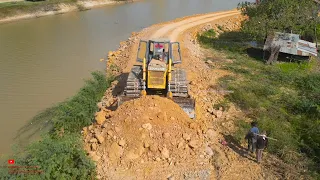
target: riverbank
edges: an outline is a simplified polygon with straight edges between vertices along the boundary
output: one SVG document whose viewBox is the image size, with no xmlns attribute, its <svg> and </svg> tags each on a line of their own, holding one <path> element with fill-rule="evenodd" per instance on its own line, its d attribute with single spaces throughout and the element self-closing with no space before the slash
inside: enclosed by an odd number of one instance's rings
<svg viewBox="0 0 320 180">
<path fill-rule="evenodd" d="M 12 2 L 8 2 L 0 3 L 0 23 L 7 23 L 15 21 L 33 18 L 37 18 L 45 16 L 52 15 L 61 14 L 74 11 L 78 11 L 89 10 L 89 9 L 106 5 L 111 5 L 123 3 L 128 3 L 133 2 L 138 0 L 95 0 L 97 1 L 91 0 L 85 0 L 81 1 L 73 0 L 63 0 L 61 1 L 55 0 L 51 1 L 44 1 L 34 2 L 26 1 Z"/>
</svg>

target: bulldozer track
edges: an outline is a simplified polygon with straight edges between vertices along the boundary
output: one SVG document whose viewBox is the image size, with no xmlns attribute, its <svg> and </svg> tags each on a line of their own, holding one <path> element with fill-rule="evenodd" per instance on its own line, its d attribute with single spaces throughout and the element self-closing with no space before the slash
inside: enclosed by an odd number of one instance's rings
<svg viewBox="0 0 320 180">
<path fill-rule="evenodd" d="M 142 74 L 143 76 L 142 66 L 135 65 L 132 69 L 128 76 L 127 83 L 124 91 L 124 95 L 132 97 L 139 97 L 143 89 L 143 85 Z M 169 82 L 171 91 L 174 97 L 188 97 L 188 82 L 186 76 L 186 72 L 182 69 L 176 69 L 172 71 L 172 80 Z"/>
<path fill-rule="evenodd" d="M 186 74 L 185 70 L 176 68 L 173 72 L 172 70 L 172 79 L 169 83 L 171 91 L 174 97 L 188 97 L 188 84 L 186 76 Z"/>
<path fill-rule="evenodd" d="M 128 76 L 127 83 L 124 91 L 124 95 L 132 97 L 139 97 L 141 93 L 141 90 L 143 90 L 143 85 L 142 74 L 143 76 L 142 66 L 135 65 L 132 69 Z"/>
</svg>

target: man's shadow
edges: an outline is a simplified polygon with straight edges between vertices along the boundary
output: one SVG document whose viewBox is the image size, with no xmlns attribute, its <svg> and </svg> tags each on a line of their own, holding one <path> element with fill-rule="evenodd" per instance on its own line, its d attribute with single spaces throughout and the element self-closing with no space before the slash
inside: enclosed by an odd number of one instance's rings
<svg viewBox="0 0 320 180">
<path fill-rule="evenodd" d="M 223 134 L 224 138 L 227 142 L 227 146 L 237 153 L 238 154 L 243 157 L 255 162 L 255 158 L 252 153 L 250 156 L 250 154 L 247 150 L 247 148 L 242 147 L 239 143 L 233 136 L 229 135 Z"/>
</svg>

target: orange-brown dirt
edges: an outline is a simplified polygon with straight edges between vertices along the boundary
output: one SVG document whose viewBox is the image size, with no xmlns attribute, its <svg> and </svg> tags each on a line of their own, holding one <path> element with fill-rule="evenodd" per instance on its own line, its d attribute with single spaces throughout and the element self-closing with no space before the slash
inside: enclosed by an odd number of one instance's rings
<svg viewBox="0 0 320 180">
<path fill-rule="evenodd" d="M 118 51 L 108 53 L 107 74 L 116 76 L 117 80 L 113 82 L 98 105 L 100 111 L 96 113 L 96 123 L 83 129 L 85 148 L 91 158 L 97 163 L 97 179 L 228 179 L 299 179 L 296 173 L 285 166 L 283 162 L 271 156 L 261 166 L 254 161 L 254 156 L 246 155 L 243 146 L 236 144 L 231 135 L 236 129 L 234 124 L 238 119 L 246 120 L 242 112 L 233 105 L 227 110 L 221 108 L 213 110 L 213 105 L 223 98 L 224 94 L 229 92 L 220 92 L 216 87 L 218 78 L 230 74 L 230 72 L 219 69 L 219 61 L 233 62 L 222 54 L 200 48 L 195 36 L 198 32 L 214 28 L 220 34 L 219 26 L 226 30 L 236 30 L 240 28 L 240 23 L 244 18 L 237 10 L 191 16 L 186 18 L 182 18 L 165 23 L 157 24 L 145 29 L 138 33 L 134 33 L 127 41 L 121 42 Z M 116 96 L 123 91 L 127 75 L 136 60 L 139 40 L 152 38 L 167 37 L 180 42 L 182 55 L 182 63 L 180 67 L 184 68 L 187 72 L 190 83 L 190 94 L 196 101 L 196 112 L 198 117 L 194 120 L 190 120 L 180 107 L 168 99 L 156 96 L 146 97 L 126 102 L 113 112 L 113 107 L 117 100 Z M 205 62 L 204 58 L 211 59 Z"/>
<path fill-rule="evenodd" d="M 85 129 L 87 135 L 85 139 L 87 151 L 92 153 L 90 154 L 92 158 L 101 162 L 101 166 L 98 166 L 98 172 L 103 173 L 103 178 L 118 177 L 114 179 L 137 179 L 155 177 L 151 179 L 166 179 L 171 175 L 179 179 L 185 176 L 193 176 L 184 171 L 186 167 L 193 170 L 202 169 L 204 177 L 214 177 L 215 175 L 210 164 L 210 160 L 214 153 L 206 139 L 214 139 L 216 135 L 214 129 L 209 129 L 205 126 L 189 119 L 185 112 L 176 104 L 172 100 L 156 96 L 146 97 L 126 102 L 119 107 L 116 111 L 112 112 L 105 110 L 108 114 L 107 120 L 100 126 L 89 127 Z"/>
</svg>

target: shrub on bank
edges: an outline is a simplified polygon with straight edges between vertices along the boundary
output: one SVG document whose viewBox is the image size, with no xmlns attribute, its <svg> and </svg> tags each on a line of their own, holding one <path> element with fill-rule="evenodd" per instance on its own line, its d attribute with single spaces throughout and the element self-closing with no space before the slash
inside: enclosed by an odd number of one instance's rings
<svg viewBox="0 0 320 180">
<path fill-rule="evenodd" d="M 38 166 L 39 168 L 33 170 L 39 170 L 43 172 L 36 175 L 25 173 L 18 173 L 17 175 L 13 175 L 5 168 L 0 170 L 0 177 L 7 177 L 7 179 L 89 179 L 95 179 L 95 166 L 91 159 L 88 158 L 84 150 L 80 133 L 82 128 L 92 123 L 97 108 L 96 104 L 100 101 L 105 91 L 110 85 L 113 78 L 106 79 L 105 75 L 100 72 L 92 72 L 93 79 L 86 81 L 85 86 L 72 98 L 58 105 L 51 114 L 52 127 L 48 134 L 45 134 L 40 141 L 34 142 L 23 149 L 18 150 L 15 155 L 11 157 L 4 157 L 7 159 L 15 159 L 15 166 Z M 38 117 L 36 122 L 42 122 Z M 8 165 L 5 160 L 5 165 Z"/>
</svg>

